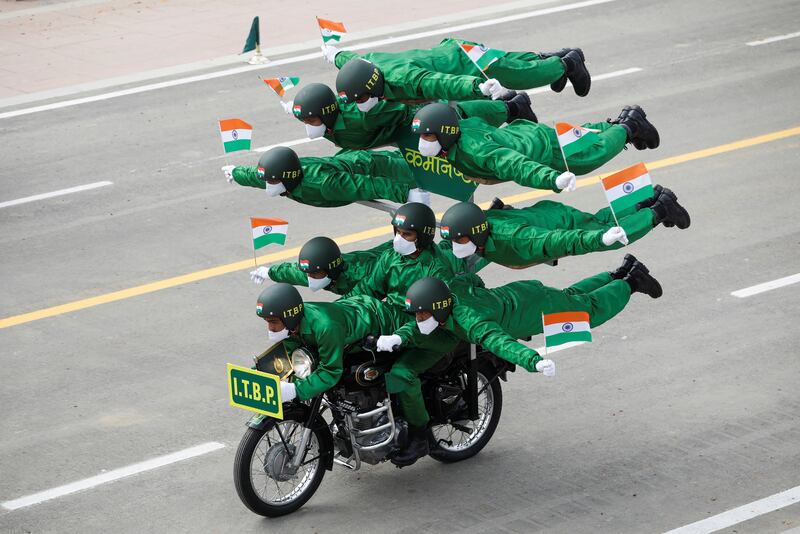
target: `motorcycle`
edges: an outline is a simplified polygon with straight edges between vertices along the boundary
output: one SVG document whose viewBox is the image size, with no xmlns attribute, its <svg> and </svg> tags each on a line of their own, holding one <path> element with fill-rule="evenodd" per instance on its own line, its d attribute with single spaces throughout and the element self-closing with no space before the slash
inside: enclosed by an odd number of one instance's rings
<svg viewBox="0 0 800 534">
<path fill-rule="evenodd" d="M 294 401 L 282 404 L 282 421 L 259 413 L 249 420 L 235 457 L 234 476 L 236 491 L 245 506 L 255 513 L 268 517 L 276 517 L 292 513 L 304 505 L 318 489 L 326 470 L 331 471 L 335 463 L 351 471 L 358 471 L 364 463 L 374 465 L 388 460 L 408 442 L 407 423 L 395 415 L 399 410 L 397 401 L 385 391 L 384 377 L 395 360 L 391 353 L 375 351 L 375 338 L 369 336 L 360 348 L 346 353 L 342 378 L 336 386 L 307 402 Z M 482 450 L 490 440 L 499 422 L 502 408 L 502 392 L 500 380 L 507 380 L 507 372 L 515 372 L 515 366 L 474 345 L 462 344 L 420 376 L 426 408 L 430 414 L 433 441 L 430 445 L 430 457 L 440 462 L 451 463 L 468 459 Z M 279 376 L 281 380 L 306 377 L 311 373 L 318 358 L 312 350 L 302 345 L 290 353 L 280 343 L 255 357 L 255 370 Z"/>
</svg>

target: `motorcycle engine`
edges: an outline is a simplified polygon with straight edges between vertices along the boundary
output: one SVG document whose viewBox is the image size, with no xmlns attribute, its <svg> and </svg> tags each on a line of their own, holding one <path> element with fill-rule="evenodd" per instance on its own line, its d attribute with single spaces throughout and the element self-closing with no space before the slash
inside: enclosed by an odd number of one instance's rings
<svg viewBox="0 0 800 534">
<path fill-rule="evenodd" d="M 395 435 L 393 440 L 384 445 L 372 450 L 363 450 L 364 447 L 370 447 L 386 441 L 391 436 L 391 428 L 387 428 L 376 433 L 354 437 L 359 447 L 359 456 L 362 462 L 374 465 L 386 459 L 390 452 L 394 450 L 405 436 L 407 432 L 405 421 L 395 420 Z M 347 394 L 347 401 L 358 408 L 358 413 L 366 413 L 378 407 L 379 400 L 373 395 L 360 391 Z M 361 417 L 351 420 L 352 427 L 348 431 L 358 430 L 363 431 L 385 425 L 389 422 L 389 418 L 385 411 L 369 417 Z"/>
</svg>

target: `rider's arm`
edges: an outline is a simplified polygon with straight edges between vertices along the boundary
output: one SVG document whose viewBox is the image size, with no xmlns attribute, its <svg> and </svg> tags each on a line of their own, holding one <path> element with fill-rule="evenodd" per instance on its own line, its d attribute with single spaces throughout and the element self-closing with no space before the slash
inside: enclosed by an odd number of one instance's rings
<svg viewBox="0 0 800 534">
<path fill-rule="evenodd" d="M 355 58 L 361 57 L 360 55 L 354 52 L 346 50 L 339 50 L 335 56 L 334 63 L 337 69 L 341 69 L 346 63 Z"/>
<path fill-rule="evenodd" d="M 472 154 L 472 158 L 478 162 L 479 166 L 490 171 L 490 175 L 502 180 L 511 180 L 523 186 L 560 192 L 555 182 L 560 172 L 547 166 L 537 162 L 514 150 L 497 145 L 488 150 Z"/>
<path fill-rule="evenodd" d="M 274 265 L 269 267 L 268 275 L 270 279 L 276 282 L 288 283 L 293 285 L 307 287 L 308 285 L 308 278 L 306 274 L 300 270 L 296 262 L 286 262 Z"/>
<path fill-rule="evenodd" d="M 509 335 L 496 323 L 492 321 L 477 320 L 471 321 L 462 317 L 458 322 L 467 334 L 467 341 L 481 346 L 498 357 L 514 364 L 518 365 L 531 372 L 535 372 L 536 363 L 543 359 L 536 351 L 520 343 L 514 338 Z"/>
<path fill-rule="evenodd" d="M 338 383 L 342 375 L 343 357 L 343 349 L 345 342 L 343 332 L 331 321 L 319 321 L 314 325 L 313 332 L 318 344 L 319 363 L 313 373 L 306 378 L 295 382 L 298 399 L 302 401 L 312 398 L 326 391 Z"/>
<path fill-rule="evenodd" d="M 494 127 L 498 127 L 505 123 L 508 117 L 508 107 L 504 101 L 498 100 L 469 100 L 457 104 L 456 108 L 462 118 L 478 117 Z"/>
<path fill-rule="evenodd" d="M 580 255 L 607 249 L 602 243 L 602 236 L 605 230 L 551 230 L 535 227 L 523 227 L 514 233 L 509 243 L 518 257 L 524 258 L 530 262 L 542 262 L 567 256 Z"/>
<path fill-rule="evenodd" d="M 233 169 L 232 175 L 234 179 L 239 185 L 259 188 L 264 190 L 266 187 L 266 183 L 263 179 L 259 179 L 257 173 L 257 168 L 248 166 L 238 166 Z"/>
</svg>

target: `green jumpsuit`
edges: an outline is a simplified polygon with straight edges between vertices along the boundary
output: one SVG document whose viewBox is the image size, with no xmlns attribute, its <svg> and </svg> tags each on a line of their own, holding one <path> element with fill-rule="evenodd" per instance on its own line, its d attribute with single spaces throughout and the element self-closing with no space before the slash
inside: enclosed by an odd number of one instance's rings
<svg viewBox="0 0 800 534">
<path fill-rule="evenodd" d="M 405 293 L 412 283 L 422 278 L 431 276 L 450 281 L 453 275 L 449 262 L 438 247 L 432 246 L 424 249 L 416 258 L 403 256 L 392 249 L 384 252 L 378 260 L 369 276 L 365 278 L 350 292 L 342 299 L 347 300 L 359 295 L 366 295 L 379 299 L 384 299 L 394 315 L 394 321 L 398 329 L 414 317 L 405 311 Z M 443 356 L 454 349 L 458 341 L 452 333 L 437 329 L 409 350 L 403 351 L 385 378 L 388 393 L 397 393 L 404 414 L 409 424 L 414 427 L 424 427 L 429 419 L 422 395 L 419 374 L 432 366 Z"/>
<path fill-rule="evenodd" d="M 502 129 L 474 117 L 459 121 L 461 132 L 459 140 L 446 154 L 446 159 L 467 176 L 512 181 L 524 186 L 560 192 L 554 183 L 560 173 L 566 171 L 555 128 L 521 119 L 515 120 Z M 585 123 L 583 127 L 600 130 L 594 143 L 577 153 L 567 157 L 569 169 L 577 175 L 582 175 L 597 169 L 622 151 L 627 141 L 627 131 L 619 125 L 602 122 L 598 123 Z"/>
<path fill-rule="evenodd" d="M 351 299 L 332 302 L 305 302 L 304 307 L 304 314 L 300 322 L 298 335 L 289 338 L 284 342 L 290 350 L 298 342 L 317 350 L 320 360 L 314 371 L 306 378 L 295 381 L 297 395 L 300 400 L 308 400 L 326 391 L 338 383 L 342 376 L 344 348 L 350 344 L 357 344 L 367 336 L 392 332 L 396 324 L 388 306 L 375 299 L 363 295 Z"/>
<path fill-rule="evenodd" d="M 333 129 L 326 129 L 325 138 L 342 148 L 349 149 L 364 149 L 378 147 L 394 143 L 404 130 L 410 130 L 412 119 L 421 106 L 412 106 L 397 102 L 384 101 L 379 102 L 373 109 L 365 113 L 359 110 L 355 103 L 340 103 L 338 115 Z M 504 101 L 472 101 L 459 103 L 456 107 L 460 116 L 478 118 L 492 125 L 499 126 L 505 122 L 508 117 L 508 109 Z"/>
<path fill-rule="evenodd" d="M 610 273 L 604 272 L 583 280 L 563 290 L 549 287 L 535 280 L 513 282 L 497 288 L 487 289 L 477 277 L 468 275 L 454 279 L 450 283 L 454 301 L 452 314 L 440 329 L 453 332 L 461 339 L 481 346 L 501 358 L 534 373 L 537 362 L 543 359 L 536 351 L 516 341 L 542 333 L 542 314 L 572 311 L 584 311 L 589 313 L 591 327 L 599 326 L 618 314 L 627 305 L 632 291 L 626 281 L 612 279 Z M 418 329 L 415 323 L 407 323 L 396 332 L 402 339 L 409 339 L 414 335 L 413 330 Z"/>
<path fill-rule="evenodd" d="M 488 261 L 511 267 L 530 265 L 564 257 L 620 248 L 622 244 L 617 242 L 608 247 L 602 243 L 602 235 L 610 228 L 616 225 L 610 208 L 604 208 L 593 214 L 581 211 L 561 203 L 552 201 L 540 201 L 532 206 L 519 209 L 485 210 L 489 228 L 489 236 L 485 245 L 478 253 Z M 645 208 L 619 219 L 620 226 L 625 230 L 630 243 L 641 238 L 655 227 L 655 214 L 651 209 Z"/>
<path fill-rule="evenodd" d="M 406 203 L 410 189 L 417 187 L 410 168 L 401 153 L 397 151 L 344 150 L 331 157 L 300 157 L 303 176 L 298 185 L 282 195 L 300 203 L 318 207 L 337 207 L 344 206 L 356 201 L 384 199 L 399 203 Z M 257 176 L 257 167 L 239 166 L 233 169 L 233 178 L 240 185 L 265 189 L 265 181 Z"/>
<path fill-rule="evenodd" d="M 432 49 L 417 49 L 394 53 L 372 52 L 362 55 L 349 51 L 341 51 L 336 54 L 335 66 L 341 68 L 353 58 L 363 58 L 377 65 L 383 73 L 385 81 L 385 99 L 405 101 L 442 99 L 451 100 L 469 100 L 486 98 L 477 86 L 486 80 L 476 66 L 460 48 L 458 43 L 479 44 L 448 38 Z M 510 89 L 527 89 L 547 85 L 561 78 L 566 73 L 561 59 L 555 56 L 545 59 L 531 52 L 507 52 L 503 57 L 491 64 L 487 72 L 488 78 L 495 78 L 504 86 Z"/>
<path fill-rule="evenodd" d="M 358 282 L 370 274 L 377 260 L 382 253 L 393 248 L 392 241 L 388 241 L 368 250 L 351 252 L 342 254 L 344 268 L 335 280 L 324 289 L 339 295 L 343 295 L 351 291 Z M 306 273 L 300 270 L 297 262 L 286 262 L 270 266 L 268 275 L 272 281 L 308 287 L 308 278 Z"/>
</svg>

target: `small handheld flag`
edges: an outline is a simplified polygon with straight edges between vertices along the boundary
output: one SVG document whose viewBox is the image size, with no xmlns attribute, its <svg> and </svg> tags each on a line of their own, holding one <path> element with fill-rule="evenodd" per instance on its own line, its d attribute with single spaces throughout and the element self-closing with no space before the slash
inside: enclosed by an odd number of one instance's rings
<svg viewBox="0 0 800 534">
<path fill-rule="evenodd" d="M 243 150 L 250 150 L 252 134 L 252 126 L 241 119 L 225 119 L 219 121 L 219 126 L 225 153 L 228 153 Z"/>
<path fill-rule="evenodd" d="M 543 323 L 545 343 L 545 349 L 571 342 L 591 342 L 592 338 L 590 328 L 590 320 L 588 312 L 561 312 L 559 313 L 543 314 Z"/>
<path fill-rule="evenodd" d="M 333 41 L 340 42 L 342 34 L 347 32 L 343 23 L 328 20 L 317 17 L 317 19 L 320 29 L 323 42 L 327 44 L 328 42 Z"/>
<path fill-rule="evenodd" d="M 507 54 L 501 50 L 488 48 L 483 45 L 477 45 L 465 43 L 459 43 L 460 48 L 483 74 L 488 78 L 485 72 L 489 67 L 493 63 Z"/>
<path fill-rule="evenodd" d="M 563 122 L 557 122 L 555 126 L 559 143 L 561 147 L 564 158 L 580 152 L 592 144 L 598 139 L 597 130 L 590 129 Z"/>
<path fill-rule="evenodd" d="M 273 79 L 263 79 L 262 81 L 273 89 L 278 96 L 283 97 L 286 91 L 298 85 L 300 80 L 300 77 L 281 77 Z"/>
<path fill-rule="evenodd" d="M 251 217 L 251 225 L 254 250 L 257 250 L 269 244 L 285 244 L 288 228 L 288 222 L 280 219 L 272 218 L 257 218 Z"/>
<path fill-rule="evenodd" d="M 654 191 L 649 173 L 644 163 L 639 163 L 601 179 L 601 182 L 612 211 L 616 217 L 621 217 L 635 210 L 636 204 L 653 196 Z"/>
<path fill-rule="evenodd" d="M 260 44 L 259 17 L 257 16 L 252 20 L 251 28 L 249 33 L 245 44 L 242 51 L 242 54 L 256 49 Z"/>
</svg>

